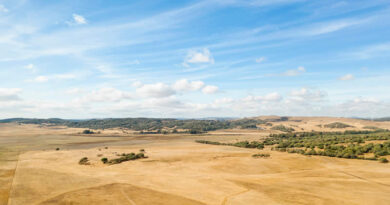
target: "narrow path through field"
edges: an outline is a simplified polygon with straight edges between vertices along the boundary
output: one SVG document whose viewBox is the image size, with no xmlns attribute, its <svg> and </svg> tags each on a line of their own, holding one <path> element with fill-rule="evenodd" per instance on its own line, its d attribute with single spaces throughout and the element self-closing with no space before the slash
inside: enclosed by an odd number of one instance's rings
<svg viewBox="0 0 390 205">
<path fill-rule="evenodd" d="M 247 192 L 251 190 L 249 189 L 247 189 L 242 191 L 226 196 L 222 202 L 221 205 L 225 205 L 230 198 L 234 197 Z"/>
<path fill-rule="evenodd" d="M 126 198 L 129 203 L 129 204 L 134 205 L 136 205 L 136 203 L 128 197 L 128 196 L 123 190 L 123 188 L 119 189 L 121 190 L 122 195 Z"/>
<path fill-rule="evenodd" d="M 383 183 L 368 179 L 368 178 L 361 177 L 344 171 L 339 171 L 339 172 L 353 177 L 356 178 L 372 183 L 373 183 L 384 186 L 390 187 L 390 185 Z"/>
<path fill-rule="evenodd" d="M 18 152 L 17 156 L 17 160 L 15 165 L 14 172 L 12 179 L 12 181 L 9 191 L 7 203 L 9 205 L 11 204 L 11 199 L 12 191 L 14 186 L 15 180 L 16 175 L 19 162 L 20 152 Z"/>
</svg>

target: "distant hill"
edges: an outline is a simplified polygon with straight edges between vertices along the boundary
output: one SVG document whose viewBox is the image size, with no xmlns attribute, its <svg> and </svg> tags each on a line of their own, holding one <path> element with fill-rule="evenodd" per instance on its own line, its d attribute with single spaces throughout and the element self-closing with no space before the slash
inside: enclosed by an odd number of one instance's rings
<svg viewBox="0 0 390 205">
<path fill-rule="evenodd" d="M 170 129 L 181 129 L 190 130 L 193 132 L 205 132 L 219 129 L 240 128 L 256 128 L 256 125 L 266 123 L 266 121 L 258 119 L 251 119 L 247 118 L 235 120 L 222 119 L 204 120 L 197 120 L 191 119 L 185 120 L 181 119 L 152 118 L 114 118 L 100 119 L 78 120 L 68 120 L 55 118 L 47 119 L 16 118 L 0 120 L 0 123 L 11 123 L 36 124 L 42 124 L 61 125 L 71 127 L 98 129 L 119 128 L 125 128 L 142 131 L 143 130 L 159 130 L 167 128 Z"/>
<path fill-rule="evenodd" d="M 376 118 L 372 120 L 376 121 L 390 121 L 390 117 L 386 117 L 382 118 Z"/>
</svg>

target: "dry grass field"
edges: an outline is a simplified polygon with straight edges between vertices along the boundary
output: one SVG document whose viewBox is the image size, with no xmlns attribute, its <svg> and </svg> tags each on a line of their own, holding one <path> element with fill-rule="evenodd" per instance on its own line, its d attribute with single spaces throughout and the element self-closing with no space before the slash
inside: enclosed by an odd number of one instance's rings
<svg viewBox="0 0 390 205">
<path fill-rule="evenodd" d="M 195 143 L 196 138 L 219 141 L 253 140 L 263 138 L 272 132 L 280 132 L 268 129 L 260 130 L 219 130 L 201 135 L 173 134 L 165 135 L 138 135 L 130 131 L 114 130 L 105 130 L 101 134 L 87 135 L 78 134 L 84 129 L 60 127 L 45 127 L 34 125 L 0 124 L 0 204 L 135 204 L 139 205 L 156 204 L 211 204 L 216 205 L 243 204 L 390 204 L 390 164 L 384 164 L 373 161 L 310 156 L 273 151 L 268 148 L 261 150 L 224 146 L 218 146 Z M 325 128 L 317 126 L 341 121 L 355 127 L 352 129 L 362 129 L 366 126 L 373 126 L 381 128 L 390 128 L 390 124 L 343 118 L 303 118 L 297 117 L 283 122 L 275 122 L 274 125 L 282 124 L 300 131 L 323 130 L 346 130 Z M 137 152 L 141 149 L 145 149 L 146 158 L 113 165 L 102 164 L 100 157 L 114 158 L 119 153 Z M 252 158 L 252 154 L 267 153 L 272 155 L 268 158 Z M 90 158 L 90 165 L 81 165 L 77 162 L 84 157 Z"/>
</svg>

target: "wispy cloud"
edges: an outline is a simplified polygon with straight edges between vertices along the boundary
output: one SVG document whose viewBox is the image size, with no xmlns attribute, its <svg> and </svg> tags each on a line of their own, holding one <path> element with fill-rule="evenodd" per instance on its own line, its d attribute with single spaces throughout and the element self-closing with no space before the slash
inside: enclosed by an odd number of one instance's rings
<svg viewBox="0 0 390 205">
<path fill-rule="evenodd" d="M 383 43 L 382 43 L 371 45 L 357 49 L 355 50 L 357 51 L 352 51 L 348 53 L 343 53 L 342 56 L 348 56 L 353 58 L 364 59 L 374 58 L 377 57 L 390 56 L 390 42 L 385 42 Z"/>
<path fill-rule="evenodd" d="M 300 66 L 296 69 L 288 70 L 285 72 L 281 74 L 284 76 L 296 76 L 302 74 L 306 72 L 306 70 L 303 66 Z"/>
<path fill-rule="evenodd" d="M 219 91 L 219 88 L 216 86 L 210 85 L 206 85 L 208 86 L 205 86 L 202 90 L 203 93 L 208 94 L 213 94 Z"/>
<path fill-rule="evenodd" d="M 18 88 L 0 88 L 0 102 L 5 101 L 18 101 L 22 99 L 19 96 L 22 90 Z"/>
<path fill-rule="evenodd" d="M 38 76 L 34 78 L 33 81 L 33 82 L 42 83 L 46 82 L 50 79 L 46 76 Z"/>
<path fill-rule="evenodd" d="M 265 61 L 267 59 L 264 57 L 260 57 L 255 59 L 256 63 L 261 63 Z"/>
<path fill-rule="evenodd" d="M 347 74 L 345 75 L 340 77 L 339 80 L 346 81 L 355 79 L 353 78 L 355 77 L 351 74 Z"/>
<path fill-rule="evenodd" d="M 4 13 L 8 12 L 8 10 L 4 5 L 0 4 L 0 12 L 4 12 Z"/>
<path fill-rule="evenodd" d="M 69 25 L 79 25 L 86 24 L 88 23 L 84 16 L 77 14 L 73 14 L 72 16 L 72 20 L 70 21 L 65 22 Z"/>
<path fill-rule="evenodd" d="M 214 59 L 209 50 L 210 49 L 205 48 L 201 50 L 191 50 L 189 51 L 185 60 L 185 63 L 197 64 L 200 63 L 214 63 Z"/>
</svg>

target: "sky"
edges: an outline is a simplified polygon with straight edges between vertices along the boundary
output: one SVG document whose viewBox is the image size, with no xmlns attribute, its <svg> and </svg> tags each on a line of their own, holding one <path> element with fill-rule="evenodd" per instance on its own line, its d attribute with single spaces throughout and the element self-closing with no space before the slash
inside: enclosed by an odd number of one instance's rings
<svg viewBox="0 0 390 205">
<path fill-rule="evenodd" d="M 373 118 L 390 116 L 390 0 L 226 0 L 134 0 L 130 1 L 82 0 L 53 1 L 35 0 L 0 0 L 0 118 L 26 117 L 33 118 L 61 118 L 74 119 L 126 117 L 185 118 L 221 117 L 248 117 L 264 115 L 297 116 L 325 116 Z"/>
</svg>

